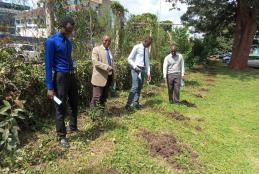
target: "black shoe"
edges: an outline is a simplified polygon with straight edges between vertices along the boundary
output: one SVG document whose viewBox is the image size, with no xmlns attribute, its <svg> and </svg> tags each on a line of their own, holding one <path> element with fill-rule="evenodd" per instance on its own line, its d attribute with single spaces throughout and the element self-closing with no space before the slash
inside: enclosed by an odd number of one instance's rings
<svg viewBox="0 0 259 174">
<path fill-rule="evenodd" d="M 131 106 L 127 105 L 125 106 L 125 110 L 129 112 L 133 111 L 133 108 Z"/>
<path fill-rule="evenodd" d="M 68 148 L 69 146 L 68 142 L 66 138 L 60 138 L 59 143 L 60 141 L 60 145 L 64 148 Z"/>
<path fill-rule="evenodd" d="M 139 104 L 133 106 L 138 110 L 139 110 L 143 108 L 143 106 Z"/>
</svg>

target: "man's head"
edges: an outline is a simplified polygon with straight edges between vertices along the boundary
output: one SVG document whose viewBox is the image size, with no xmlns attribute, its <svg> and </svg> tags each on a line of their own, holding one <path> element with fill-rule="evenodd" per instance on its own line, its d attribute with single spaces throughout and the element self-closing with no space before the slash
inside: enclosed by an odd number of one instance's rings
<svg viewBox="0 0 259 174">
<path fill-rule="evenodd" d="M 171 45 L 171 53 L 174 57 L 175 56 L 177 52 L 177 48 L 175 44 Z"/>
<path fill-rule="evenodd" d="M 69 37 L 72 33 L 74 29 L 75 23 L 72 17 L 68 16 L 66 16 L 62 18 L 59 23 L 59 29 L 62 34 L 66 37 Z"/>
<path fill-rule="evenodd" d="M 152 37 L 148 36 L 144 38 L 143 42 L 143 46 L 146 48 L 147 48 L 151 45 L 152 41 Z"/>
<path fill-rule="evenodd" d="M 105 48 L 108 49 L 111 43 L 111 39 L 110 36 L 106 35 L 102 38 L 102 43 Z"/>
</svg>

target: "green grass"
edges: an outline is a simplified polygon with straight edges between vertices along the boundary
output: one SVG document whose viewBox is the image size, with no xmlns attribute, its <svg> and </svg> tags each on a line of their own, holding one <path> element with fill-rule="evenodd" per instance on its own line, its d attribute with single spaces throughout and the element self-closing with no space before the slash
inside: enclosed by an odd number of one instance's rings
<svg viewBox="0 0 259 174">
<path fill-rule="evenodd" d="M 168 104 L 167 90 L 165 86 L 146 86 L 142 94 L 151 94 L 153 96 L 141 98 L 144 108 L 129 115 L 123 109 L 128 92 L 122 92 L 119 97 L 110 99 L 108 103 L 109 108 L 116 107 L 106 121 L 102 130 L 97 129 L 84 113 L 80 116 L 79 122 L 80 134 L 69 135 L 71 147 L 67 150 L 60 149 L 55 140 L 55 128 L 53 122 L 33 137 L 28 137 L 28 141 L 16 152 L 5 157 L 5 166 L 2 170 L 8 170 L 19 173 L 23 172 L 28 173 L 104 173 L 109 169 L 115 170 L 119 173 L 138 173 L 145 174 L 156 173 L 160 174 L 175 173 L 259 173 L 259 77 L 259 70 L 249 70 L 242 72 L 232 71 L 220 65 L 212 69 L 188 72 L 186 76 L 187 81 L 181 92 L 181 99 L 197 104 L 197 108 L 189 108 L 185 106 L 172 105 Z M 158 134 L 173 134 L 177 139 L 179 144 L 187 146 L 198 156 L 195 162 L 190 161 L 187 152 L 183 152 L 178 156 L 172 156 L 168 159 L 176 160 L 184 169 L 177 169 L 161 156 L 153 156 L 149 150 L 148 142 L 140 135 L 143 130 Z M 174 111 L 179 112 L 191 120 L 177 121 L 167 114 Z M 203 98 L 196 97 L 192 94 L 200 94 Z M 208 90 L 200 90 L 203 88 Z"/>
</svg>

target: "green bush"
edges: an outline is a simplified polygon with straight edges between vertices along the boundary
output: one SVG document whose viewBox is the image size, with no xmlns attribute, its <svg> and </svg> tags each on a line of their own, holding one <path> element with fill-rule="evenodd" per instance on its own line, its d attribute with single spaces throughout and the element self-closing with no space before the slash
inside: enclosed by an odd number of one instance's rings
<svg viewBox="0 0 259 174">
<path fill-rule="evenodd" d="M 22 61 L 14 60 L 12 57 L 12 53 L 5 50 L 0 50 L 0 61 L 1 59 L 0 68 L 0 107 L 9 103 L 14 103 L 8 112 L 9 116 L 16 112 L 17 107 L 14 102 L 15 101 L 22 102 L 22 109 L 26 110 L 32 117 L 26 117 L 26 121 L 17 121 L 18 124 L 9 124 L 9 130 L 19 130 L 19 126 L 24 129 L 31 128 L 32 123 L 34 126 L 40 119 L 38 118 L 45 118 L 52 114 L 54 110 L 52 102 L 47 98 L 46 94 L 47 92 L 45 84 L 45 79 L 44 64 L 35 64 L 25 63 Z M 91 78 L 92 72 L 92 62 L 89 60 L 86 61 L 81 59 L 77 61 L 77 69 L 76 67 L 78 81 L 80 85 L 80 107 L 86 108 L 85 107 L 89 106 L 92 92 Z M 116 81 L 118 90 L 128 90 L 131 86 L 131 79 L 130 68 L 127 62 L 126 58 L 122 58 L 115 62 L 116 70 Z M 157 62 L 151 62 L 152 85 L 153 84 L 160 82 L 162 75 L 161 64 Z M 0 137 L 0 141 L 6 142 L 6 137 Z M 5 120 L 1 120 L 0 125 L 6 124 Z M 17 110 L 17 111 L 21 112 L 21 110 Z M 6 144 L 5 142 L 0 144 Z"/>
</svg>

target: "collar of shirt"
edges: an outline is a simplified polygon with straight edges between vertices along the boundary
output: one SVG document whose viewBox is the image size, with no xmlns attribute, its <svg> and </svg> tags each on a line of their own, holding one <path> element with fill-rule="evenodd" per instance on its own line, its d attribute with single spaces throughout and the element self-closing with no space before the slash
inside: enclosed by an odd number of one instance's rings
<svg viewBox="0 0 259 174">
<path fill-rule="evenodd" d="M 106 49 L 102 44 L 101 47 L 105 50 L 111 51 L 110 50 L 109 48 Z"/>
<path fill-rule="evenodd" d="M 179 58 L 179 54 L 177 52 L 176 55 L 172 55 L 171 53 L 171 57 L 175 59 L 175 58 Z"/>
<path fill-rule="evenodd" d="M 60 33 L 62 32 L 56 32 L 56 35 L 61 38 L 62 38 L 62 41 L 68 40 L 69 42 L 69 38 L 67 38 L 62 34 Z"/>
</svg>

